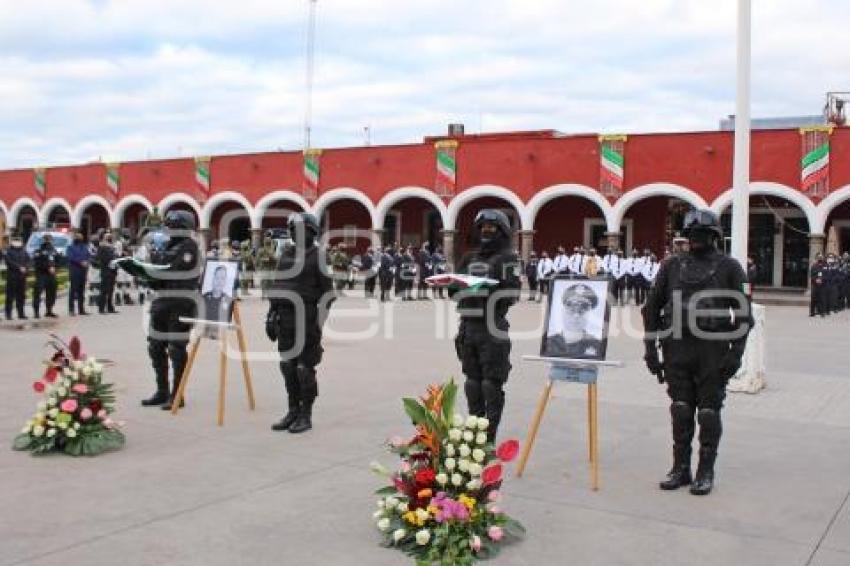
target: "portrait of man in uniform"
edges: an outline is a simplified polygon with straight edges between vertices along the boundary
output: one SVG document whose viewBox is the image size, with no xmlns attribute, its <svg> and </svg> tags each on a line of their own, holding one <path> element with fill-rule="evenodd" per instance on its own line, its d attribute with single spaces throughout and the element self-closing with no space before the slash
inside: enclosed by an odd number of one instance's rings
<svg viewBox="0 0 850 566">
<path fill-rule="evenodd" d="M 556 278 L 552 285 L 544 335 L 541 347 L 541 355 L 547 357 L 601 360 L 605 359 L 607 342 L 608 300 L 609 279 L 605 278 Z"/>
<path fill-rule="evenodd" d="M 230 323 L 232 317 L 233 297 L 234 291 L 237 281 L 238 267 L 236 262 L 230 261 L 217 261 L 207 260 L 201 292 L 203 299 L 202 317 L 207 321 Z"/>
</svg>

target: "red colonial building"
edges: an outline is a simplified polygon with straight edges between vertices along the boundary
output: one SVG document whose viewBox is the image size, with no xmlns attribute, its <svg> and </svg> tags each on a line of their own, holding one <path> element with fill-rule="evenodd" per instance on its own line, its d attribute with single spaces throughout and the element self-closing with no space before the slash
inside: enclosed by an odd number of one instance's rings
<svg viewBox="0 0 850 566">
<path fill-rule="evenodd" d="M 2 225 L 26 234 L 39 224 L 66 223 L 90 232 L 105 227 L 138 229 L 144 215 L 156 206 L 162 212 L 179 207 L 195 213 L 204 238 L 258 239 L 264 229 L 283 224 L 289 211 L 304 210 L 315 212 L 334 237 L 362 250 L 373 240 L 418 245 L 425 241 L 443 246 L 450 257 L 464 251 L 474 213 L 486 206 L 505 210 L 517 231 L 517 248 L 523 253 L 580 245 L 602 248 L 613 245 L 663 250 L 679 228 L 689 206 L 709 207 L 726 217 L 731 200 L 733 141 L 732 131 L 644 134 L 619 136 L 567 135 L 545 131 L 426 138 L 419 144 L 338 148 L 307 152 L 278 152 L 116 163 L 90 163 L 81 165 L 0 171 L 0 212 Z M 757 130 L 752 133 L 750 251 L 759 266 L 758 284 L 805 288 L 809 256 L 825 247 L 850 251 L 850 129 L 818 127 L 807 129 Z"/>
</svg>

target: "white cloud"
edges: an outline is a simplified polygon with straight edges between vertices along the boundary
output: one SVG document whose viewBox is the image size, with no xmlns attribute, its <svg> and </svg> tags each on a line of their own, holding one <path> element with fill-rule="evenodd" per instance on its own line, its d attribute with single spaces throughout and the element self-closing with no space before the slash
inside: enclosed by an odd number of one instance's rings
<svg viewBox="0 0 850 566">
<path fill-rule="evenodd" d="M 362 144 L 364 125 L 371 128 L 373 143 L 413 142 L 443 132 L 448 122 L 465 121 L 468 131 L 553 128 L 568 132 L 715 129 L 720 118 L 734 111 L 736 0 L 596 0 L 489 0 L 402 2 L 395 0 L 319 0 L 313 134 L 315 146 Z M 87 161 L 99 156 L 116 160 L 299 147 L 302 137 L 306 0 L 182 0 L 46 1 L 0 0 L 0 106 L 0 149 L 4 167 Z M 753 115 L 817 114 L 826 91 L 844 88 L 850 56 L 842 41 L 850 4 L 841 0 L 753 2 Z"/>
</svg>

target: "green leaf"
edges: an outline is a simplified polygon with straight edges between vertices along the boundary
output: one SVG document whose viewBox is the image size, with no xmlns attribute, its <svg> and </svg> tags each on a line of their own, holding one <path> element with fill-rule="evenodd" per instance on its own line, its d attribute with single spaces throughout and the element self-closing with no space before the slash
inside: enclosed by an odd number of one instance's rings
<svg viewBox="0 0 850 566">
<path fill-rule="evenodd" d="M 405 411 L 415 425 L 421 425 L 425 424 L 428 417 L 428 413 L 424 406 L 421 405 L 417 400 L 410 398 L 404 398 L 403 401 Z"/>
<path fill-rule="evenodd" d="M 526 534 L 526 529 L 518 520 L 507 518 L 504 524 L 504 529 L 505 533 L 511 537 L 518 539 L 524 538 Z"/>
<path fill-rule="evenodd" d="M 33 439 L 29 433 L 22 433 L 17 435 L 14 439 L 12 449 L 20 451 L 32 449 L 31 448 L 33 444 Z"/>
<path fill-rule="evenodd" d="M 457 393 L 458 389 L 453 378 L 443 387 L 443 396 L 442 415 L 445 422 L 451 423 L 454 413 L 454 409 L 456 402 Z"/>
<path fill-rule="evenodd" d="M 380 496 L 388 496 L 393 495 L 397 493 L 397 489 L 393 486 L 386 486 L 375 491 L 374 494 Z"/>
</svg>

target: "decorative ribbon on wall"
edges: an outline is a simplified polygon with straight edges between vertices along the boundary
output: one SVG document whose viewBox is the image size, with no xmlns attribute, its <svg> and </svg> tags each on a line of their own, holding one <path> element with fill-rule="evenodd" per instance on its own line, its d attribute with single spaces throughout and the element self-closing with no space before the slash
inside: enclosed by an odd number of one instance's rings
<svg viewBox="0 0 850 566">
<path fill-rule="evenodd" d="M 624 147 L 628 137 L 624 135 L 599 135 L 600 149 L 600 183 L 599 187 L 602 194 L 607 197 L 617 198 L 622 194 L 624 183 Z"/>
<path fill-rule="evenodd" d="M 320 175 L 320 161 L 322 149 L 305 149 L 303 153 L 303 166 L 302 195 L 308 202 L 312 203 L 317 198 L 318 194 Z"/>
<path fill-rule="evenodd" d="M 117 201 L 117 197 L 119 192 L 120 180 L 120 171 L 119 173 L 120 163 L 105 163 L 106 171 L 106 180 L 111 193 L 113 202 Z"/>
<path fill-rule="evenodd" d="M 46 168 L 43 167 L 33 168 L 34 189 L 39 196 L 42 202 L 44 202 L 47 188 L 46 183 Z"/>
<path fill-rule="evenodd" d="M 456 190 L 457 178 L 457 165 L 456 154 L 459 143 L 457 140 L 443 140 L 435 143 L 436 157 L 436 172 L 435 191 L 438 196 L 447 198 L 454 196 Z"/>
<path fill-rule="evenodd" d="M 195 178 L 197 183 L 201 189 L 204 196 L 205 197 L 209 195 L 211 184 L 211 171 L 210 164 L 212 159 L 208 156 L 200 156 L 194 158 L 195 166 Z"/>
<path fill-rule="evenodd" d="M 800 128 L 802 144 L 801 173 L 801 189 L 811 197 L 824 198 L 829 192 L 830 188 L 829 183 L 830 137 L 833 128 L 829 126 L 814 126 Z"/>
</svg>

